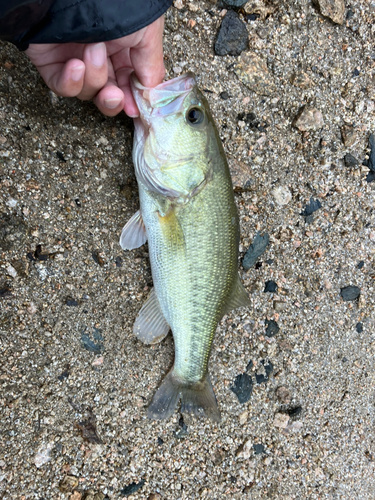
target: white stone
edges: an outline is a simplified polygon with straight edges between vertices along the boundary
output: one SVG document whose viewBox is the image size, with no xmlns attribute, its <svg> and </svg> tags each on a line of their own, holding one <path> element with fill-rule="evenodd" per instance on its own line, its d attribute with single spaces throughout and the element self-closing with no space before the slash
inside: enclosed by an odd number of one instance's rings
<svg viewBox="0 0 375 500">
<path fill-rule="evenodd" d="M 272 195 L 273 195 L 277 204 L 281 206 L 287 205 L 291 200 L 292 199 L 292 195 L 288 187 L 284 186 L 278 186 L 272 191 Z"/>
</svg>

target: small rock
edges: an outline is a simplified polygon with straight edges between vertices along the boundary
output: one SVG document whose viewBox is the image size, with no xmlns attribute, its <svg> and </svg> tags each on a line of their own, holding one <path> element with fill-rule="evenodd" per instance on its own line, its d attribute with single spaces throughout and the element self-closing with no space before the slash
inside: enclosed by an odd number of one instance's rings
<svg viewBox="0 0 375 500">
<path fill-rule="evenodd" d="M 223 461 L 225 457 L 225 452 L 224 454 L 223 450 L 217 449 L 213 455 L 211 459 L 214 465 L 216 466 L 220 465 Z"/>
<path fill-rule="evenodd" d="M 34 458 L 34 462 L 37 468 L 39 468 L 52 460 L 51 452 L 54 446 L 53 442 L 45 444 L 43 444 L 39 449 Z"/>
<path fill-rule="evenodd" d="M 357 265 L 356 267 L 359 269 L 362 269 L 363 268 L 365 263 L 363 262 L 365 261 L 360 261 Z"/>
<path fill-rule="evenodd" d="M 353 145 L 356 140 L 356 135 L 355 130 L 353 126 L 348 124 L 344 124 L 341 129 L 341 135 L 343 143 L 346 147 L 349 147 Z"/>
<path fill-rule="evenodd" d="M 259 455 L 260 454 L 265 453 L 265 448 L 263 444 L 254 444 L 253 447 L 255 454 L 255 455 Z"/>
<path fill-rule="evenodd" d="M 361 291 L 359 287 L 355 286 L 347 286 L 343 288 L 341 288 L 340 294 L 344 301 L 352 301 L 357 299 L 360 295 Z"/>
<path fill-rule="evenodd" d="M 250 440 L 248 440 L 242 444 L 237 450 L 236 452 L 236 456 L 239 458 L 247 459 L 250 457 L 252 448 L 252 441 Z"/>
<path fill-rule="evenodd" d="M 279 186 L 273 190 L 272 193 L 274 197 L 276 202 L 281 206 L 287 205 L 291 200 L 292 199 L 292 195 L 288 187 L 284 186 Z"/>
<path fill-rule="evenodd" d="M 184 8 L 184 1 L 182 0 L 174 0 L 174 7 L 180 10 Z"/>
<path fill-rule="evenodd" d="M 278 287 L 277 283 L 272 280 L 270 280 L 266 282 L 265 285 L 264 293 L 268 292 L 271 293 L 276 293 L 278 288 Z"/>
<path fill-rule="evenodd" d="M 243 84 L 253 91 L 260 95 L 269 96 L 276 92 L 276 87 L 272 77 L 267 68 L 266 62 L 254 53 L 249 52 L 241 54 L 240 61 L 234 65 L 234 72 Z"/>
<path fill-rule="evenodd" d="M 280 312 L 286 309 L 287 305 L 287 303 L 283 301 L 279 301 L 277 300 L 273 301 L 273 308 L 276 312 Z"/>
<path fill-rule="evenodd" d="M 288 425 L 290 416 L 284 413 L 276 413 L 274 418 L 273 425 L 278 428 L 283 429 L 285 429 Z"/>
<path fill-rule="evenodd" d="M 250 0 L 245 4 L 243 8 L 246 14 L 255 14 L 259 15 L 261 21 L 265 20 L 269 15 L 274 13 L 277 9 L 277 0 Z"/>
<path fill-rule="evenodd" d="M 234 382 L 233 386 L 230 387 L 230 390 L 235 393 L 240 403 L 243 404 L 247 402 L 250 398 L 252 393 L 253 387 L 253 382 L 251 377 L 248 374 L 244 373 L 237 376 Z"/>
<path fill-rule="evenodd" d="M 68 298 L 67 300 L 66 298 L 66 305 L 70 307 L 75 307 L 79 305 L 79 304 L 76 300 L 72 298 Z"/>
<path fill-rule="evenodd" d="M 291 83 L 295 86 L 304 89 L 306 89 L 312 86 L 312 82 L 306 72 L 301 71 L 293 74 L 291 78 Z"/>
<path fill-rule="evenodd" d="M 251 167 L 247 164 L 241 161 L 238 161 L 230 157 L 229 156 L 228 162 L 234 191 L 237 192 L 249 191 L 251 189 L 252 181 L 251 181 L 253 174 Z"/>
<path fill-rule="evenodd" d="M 6 205 L 10 207 L 10 208 L 14 208 L 18 203 L 18 200 L 15 199 L 11 197 L 9 197 L 8 202 L 7 200 Z"/>
<path fill-rule="evenodd" d="M 82 498 L 82 494 L 80 492 L 76 491 L 75 491 L 69 496 L 69 500 L 81 500 Z"/>
<path fill-rule="evenodd" d="M 92 366 L 101 366 L 103 364 L 104 360 L 104 359 L 102 355 L 101 357 L 95 358 L 92 363 Z"/>
<path fill-rule="evenodd" d="M 269 243 L 269 236 L 267 232 L 263 236 L 258 232 L 257 232 L 252 243 L 246 253 L 243 259 L 243 267 L 246 272 L 255 264 L 257 260 L 265 251 Z"/>
<path fill-rule="evenodd" d="M 227 5 L 236 7 L 240 7 L 246 3 L 246 0 L 224 0 Z"/>
<path fill-rule="evenodd" d="M 265 335 L 268 337 L 272 337 L 276 335 L 280 330 L 280 328 L 275 320 L 265 320 L 266 328 Z"/>
<path fill-rule="evenodd" d="M 148 500 L 162 500 L 162 498 L 160 494 L 156 493 L 153 493 L 148 496 Z"/>
<path fill-rule="evenodd" d="M 0 214 L 0 250 L 6 251 L 11 250 L 16 250 L 22 248 L 26 240 L 28 232 L 28 228 L 21 218 L 15 216 L 11 216 L 4 214 Z"/>
<path fill-rule="evenodd" d="M 220 27 L 215 45 L 215 53 L 220 56 L 231 55 L 236 56 L 240 55 L 243 51 L 248 49 L 248 34 L 246 26 L 240 19 L 237 13 L 230 9 L 225 16 Z"/>
<path fill-rule="evenodd" d="M 141 489 L 144 485 L 145 484 L 145 480 L 142 480 L 137 483 L 134 482 L 128 485 L 120 491 L 120 494 L 125 496 L 129 496 L 134 493 Z"/>
<path fill-rule="evenodd" d="M 344 158 L 344 162 L 347 168 L 348 167 L 354 167 L 359 164 L 358 160 L 352 155 L 349 153 L 347 153 Z"/>
<path fill-rule="evenodd" d="M 17 278 L 18 275 L 17 272 L 14 267 L 10 264 L 9 263 L 6 267 L 6 270 L 7 274 L 14 278 L 14 279 Z"/>
<path fill-rule="evenodd" d="M 221 99 L 226 100 L 230 98 L 230 96 L 228 92 L 226 91 L 224 91 L 220 93 L 219 96 Z"/>
<path fill-rule="evenodd" d="M 87 420 L 74 424 L 81 432 L 84 439 L 91 443 L 98 444 L 102 444 L 102 440 L 98 437 L 96 426 L 96 420 L 94 415 L 90 414 L 89 418 Z"/>
<path fill-rule="evenodd" d="M 289 404 L 291 400 L 291 395 L 289 390 L 285 387 L 281 386 L 276 391 L 276 395 L 279 400 L 284 404 Z"/>
<path fill-rule="evenodd" d="M 362 333 L 363 331 L 363 324 L 360 322 L 359 321 L 356 325 L 356 330 L 358 333 Z"/>
<path fill-rule="evenodd" d="M 322 207 L 322 206 L 319 200 L 314 200 L 311 196 L 310 201 L 305 207 L 304 210 L 299 214 L 305 217 L 309 217 L 310 216 L 316 211 Z"/>
<path fill-rule="evenodd" d="M 60 482 L 59 486 L 59 490 L 64 493 L 67 492 L 71 492 L 78 486 L 79 482 L 78 478 L 74 476 L 68 475 L 64 477 L 64 479 Z"/>
<path fill-rule="evenodd" d="M 309 106 L 304 106 L 300 111 L 297 116 L 293 124 L 297 129 L 301 131 L 318 130 L 324 126 L 324 122 L 323 117 L 321 112 L 315 108 L 307 107 Z"/>
<path fill-rule="evenodd" d="M 91 489 L 86 492 L 86 493 L 83 500 L 103 500 L 107 497 L 101 492 L 95 492 L 95 491 Z"/>
<path fill-rule="evenodd" d="M 248 413 L 249 412 L 246 411 L 242 412 L 239 416 L 239 421 L 240 425 L 244 425 L 246 422 L 248 418 Z"/>
<path fill-rule="evenodd" d="M 34 303 L 32 302 L 31 301 L 27 309 L 28 313 L 32 315 L 36 313 L 37 311 L 37 309 Z"/>
<path fill-rule="evenodd" d="M 298 406 L 291 408 L 286 411 L 286 412 L 290 417 L 293 421 L 296 420 L 297 417 L 301 415 L 302 411 L 302 407 L 301 406 Z"/>
<path fill-rule="evenodd" d="M 315 0 L 315 2 L 319 7 L 319 9 L 322 15 L 331 19 L 334 23 L 342 25 L 344 23 L 345 11 L 345 4 L 344 0 Z"/>
</svg>

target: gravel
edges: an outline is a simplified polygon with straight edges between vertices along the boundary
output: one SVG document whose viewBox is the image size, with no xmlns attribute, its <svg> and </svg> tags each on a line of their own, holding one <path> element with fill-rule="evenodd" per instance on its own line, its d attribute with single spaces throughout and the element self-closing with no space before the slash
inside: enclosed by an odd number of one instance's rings
<svg viewBox="0 0 375 500">
<path fill-rule="evenodd" d="M 0 58 L 0 376 L 0 496 L 5 500 L 92 498 L 177 500 L 182 499 L 348 499 L 373 499 L 375 452 L 374 360 L 375 338 L 375 182 L 367 182 L 370 135 L 375 133 L 375 2 L 353 2 L 341 26 L 322 16 L 313 4 L 305 2 L 253 2 L 261 16 L 247 21 L 239 10 L 239 17 L 246 25 L 250 48 L 238 56 L 215 56 L 214 45 L 223 17 L 223 4 L 207 1 L 183 2 L 171 8 L 165 32 L 165 60 L 168 78 L 192 69 L 211 106 L 230 165 L 241 165 L 246 172 L 246 185 L 235 191 L 241 227 L 239 264 L 257 233 L 270 235 L 266 262 L 238 272 L 251 299 L 251 307 L 233 311 L 219 322 L 209 363 L 213 386 L 223 418 L 221 423 L 183 418 L 188 430 L 184 437 L 175 436 L 180 429 L 178 411 L 166 422 L 148 421 L 145 408 L 173 360 L 173 342 L 170 336 L 156 346 L 143 346 L 132 335 L 132 324 L 152 285 L 147 246 L 123 253 L 118 243 L 122 227 L 138 208 L 138 194 L 131 158 L 133 122 L 124 116 L 104 118 L 91 103 L 53 96 L 25 56 L 7 43 L 2 44 Z M 300 108 L 308 105 L 320 111 L 325 125 L 315 130 L 301 131 L 292 126 Z M 251 398 L 243 404 L 230 389 L 239 374 L 246 374 L 252 382 Z M 87 441 L 78 425 L 92 416 L 101 444 Z M 309 224 L 300 216 L 311 197 L 322 205 Z M 360 288 L 359 297 L 345 302 L 339 292 L 348 285 Z M 276 321 L 281 330 L 274 337 L 265 336 L 265 319 Z M 67 475 L 79 479 L 71 492 L 61 492 L 59 486 Z M 280 185 L 289 191 L 288 203 L 278 204 L 273 193 Z M 347 123 L 356 134 L 350 145 L 343 142 L 342 129 Z M 265 383 L 256 384 L 256 375 L 264 374 L 269 361 L 274 366 Z M 356 168 L 346 168 L 343 158 L 349 153 L 360 161 Z M 245 71 L 255 60 L 261 86 Z M 81 335 L 102 348 L 100 353 L 85 349 Z M 144 482 L 142 488 L 126 496 L 121 493 L 127 486 Z M 274 293 L 263 293 L 266 281 L 278 283 Z M 259 125 L 237 119 L 253 112 Z M 265 452 L 256 455 L 253 445 L 263 445 Z M 296 417 L 287 412 L 299 407 L 303 409 Z M 66 306 L 66 299 L 74 299 L 79 306 Z M 303 78 L 292 79 L 303 70 L 310 83 Z"/>
</svg>

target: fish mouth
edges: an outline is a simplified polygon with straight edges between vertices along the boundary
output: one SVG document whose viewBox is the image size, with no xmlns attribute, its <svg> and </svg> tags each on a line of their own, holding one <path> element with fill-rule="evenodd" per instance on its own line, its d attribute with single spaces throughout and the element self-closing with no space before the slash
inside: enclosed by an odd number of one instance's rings
<svg viewBox="0 0 375 500">
<path fill-rule="evenodd" d="M 187 94 L 191 92 L 196 85 L 196 80 L 193 73 L 189 72 L 171 80 L 164 82 L 153 88 L 146 87 L 141 84 L 133 72 L 130 79 L 131 85 L 131 89 L 140 113 L 140 117 L 144 125 L 150 126 L 152 117 L 164 117 L 174 113 L 178 110 Z"/>
</svg>

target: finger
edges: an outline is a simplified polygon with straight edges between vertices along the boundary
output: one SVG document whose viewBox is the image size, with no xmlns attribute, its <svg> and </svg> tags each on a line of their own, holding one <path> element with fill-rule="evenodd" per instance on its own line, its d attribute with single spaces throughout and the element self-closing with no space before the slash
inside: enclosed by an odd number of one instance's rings
<svg viewBox="0 0 375 500">
<path fill-rule="evenodd" d="M 141 84 L 147 87 L 154 87 L 162 82 L 165 74 L 165 70 L 163 56 L 163 37 L 164 17 L 162 16 L 149 26 L 147 28 L 139 44 L 130 50 L 130 56 L 132 65 L 137 76 Z"/>
<path fill-rule="evenodd" d="M 76 96 L 82 100 L 90 100 L 106 85 L 108 78 L 108 68 L 106 47 L 104 43 L 99 43 L 95 44 L 87 44 L 83 53 L 83 61 L 85 65 L 85 70 L 84 83 L 81 92 Z"/>
<path fill-rule="evenodd" d="M 123 110 L 125 101 L 124 94 L 118 87 L 114 80 L 109 79 L 106 85 L 103 89 L 101 89 L 94 99 L 94 103 L 103 114 L 107 116 L 115 116 Z"/>
<path fill-rule="evenodd" d="M 64 97 L 72 97 L 76 96 L 81 92 L 84 83 L 85 65 L 80 59 L 72 59 L 64 63 L 53 63 L 42 66 L 38 66 L 37 68 L 48 87 L 57 94 Z"/>
<path fill-rule="evenodd" d="M 124 95 L 124 110 L 126 114 L 130 117 L 134 118 L 139 116 L 139 111 L 133 96 L 130 85 L 130 76 L 133 72 L 133 68 L 129 68 L 125 67 L 116 71 L 116 77 L 117 83 L 119 87 L 122 91 Z"/>
</svg>

